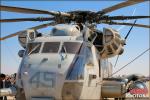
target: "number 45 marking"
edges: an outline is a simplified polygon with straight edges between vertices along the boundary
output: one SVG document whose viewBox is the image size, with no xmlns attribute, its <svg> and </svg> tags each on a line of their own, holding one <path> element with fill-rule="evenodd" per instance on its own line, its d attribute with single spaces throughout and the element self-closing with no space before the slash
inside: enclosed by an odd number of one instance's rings
<svg viewBox="0 0 150 100">
<path fill-rule="evenodd" d="M 49 87 L 53 88 L 54 87 L 56 78 L 54 77 L 56 77 L 55 74 L 56 73 L 48 72 L 35 72 L 37 73 L 33 74 L 34 75 L 30 78 L 29 83 L 33 85 L 34 87 L 34 84 L 37 88 L 42 87 L 48 88 Z"/>
</svg>

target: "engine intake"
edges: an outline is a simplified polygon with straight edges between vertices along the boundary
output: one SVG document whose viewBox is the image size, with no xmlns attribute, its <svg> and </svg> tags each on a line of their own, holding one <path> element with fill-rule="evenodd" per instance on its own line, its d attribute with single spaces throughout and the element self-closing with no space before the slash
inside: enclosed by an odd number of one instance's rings
<svg viewBox="0 0 150 100">
<path fill-rule="evenodd" d="M 103 45 L 104 45 L 103 49 L 100 54 L 101 54 L 101 57 L 104 58 L 108 58 L 112 57 L 116 55 L 121 55 L 123 53 L 124 49 L 123 50 L 124 43 L 123 39 L 122 41 L 120 34 L 119 36 L 119 32 L 110 28 L 104 28 L 103 31 Z"/>
</svg>

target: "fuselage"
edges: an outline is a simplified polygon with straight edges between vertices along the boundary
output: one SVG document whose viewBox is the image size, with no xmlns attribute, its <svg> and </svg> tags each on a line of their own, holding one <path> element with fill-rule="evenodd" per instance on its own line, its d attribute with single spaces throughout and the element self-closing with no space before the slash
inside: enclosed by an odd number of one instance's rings
<svg viewBox="0 0 150 100">
<path fill-rule="evenodd" d="M 90 31 L 87 29 L 83 30 L 82 33 L 78 30 L 77 26 L 74 26 L 70 27 L 66 28 L 65 27 L 61 28 L 53 29 L 52 32 L 56 34 L 46 36 L 42 36 L 31 39 L 30 40 L 26 45 L 26 50 L 22 59 L 18 73 L 17 86 L 19 90 L 20 88 L 22 92 L 25 96 L 25 100 L 46 100 L 50 98 L 59 99 L 65 99 L 63 100 L 70 99 L 75 99 L 73 100 L 80 99 L 97 99 L 101 98 L 101 85 L 100 83 L 104 77 L 108 77 L 111 72 L 110 68 L 108 67 L 111 67 L 107 59 L 103 59 L 101 58 L 97 49 L 93 44 L 85 40 L 83 35 L 82 37 L 81 33 L 82 34 L 89 34 Z"/>
</svg>

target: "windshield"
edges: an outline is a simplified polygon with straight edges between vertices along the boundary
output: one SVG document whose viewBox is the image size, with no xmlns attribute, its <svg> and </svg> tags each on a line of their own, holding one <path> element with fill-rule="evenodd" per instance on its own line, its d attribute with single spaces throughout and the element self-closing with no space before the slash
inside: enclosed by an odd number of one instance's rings
<svg viewBox="0 0 150 100">
<path fill-rule="evenodd" d="M 29 43 L 28 45 L 27 52 L 28 50 L 28 54 L 40 53 L 39 52 L 41 47 L 41 43 Z"/>
<path fill-rule="evenodd" d="M 64 42 L 64 43 L 61 50 L 62 53 L 70 53 L 74 54 L 78 53 L 79 49 L 80 51 L 81 43 L 77 42 Z"/>
<path fill-rule="evenodd" d="M 60 44 L 60 42 L 46 42 L 44 45 L 42 52 L 43 53 L 58 53 L 59 48 Z"/>
</svg>

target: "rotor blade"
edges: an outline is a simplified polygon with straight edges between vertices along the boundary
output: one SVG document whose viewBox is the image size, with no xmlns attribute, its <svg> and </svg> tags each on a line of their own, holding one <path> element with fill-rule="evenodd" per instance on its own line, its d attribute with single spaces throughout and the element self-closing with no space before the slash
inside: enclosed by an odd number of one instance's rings
<svg viewBox="0 0 150 100">
<path fill-rule="evenodd" d="M 98 19 L 100 20 L 126 20 L 139 19 L 146 18 L 150 18 L 150 16 L 103 16 Z"/>
<path fill-rule="evenodd" d="M 45 24 L 44 24 L 33 27 L 27 29 L 33 29 L 37 30 L 42 28 L 46 28 L 48 26 L 53 26 L 57 24 L 58 23 L 53 22 Z M 24 31 L 21 31 L 8 35 L 4 37 L 0 38 L 0 41 L 3 40 L 16 36 L 20 34 L 21 34 L 27 30 L 22 30 Z"/>
<path fill-rule="evenodd" d="M 143 82 L 145 82 L 150 81 L 150 77 L 146 77 L 138 79 Z"/>
<path fill-rule="evenodd" d="M 40 25 L 33 27 L 27 29 L 33 29 L 37 30 L 43 28 L 45 28 L 49 26 L 53 26 L 59 23 L 53 22 L 49 23 L 48 23 Z"/>
<path fill-rule="evenodd" d="M 13 37 L 25 32 L 26 31 L 21 31 L 14 33 L 1 38 L 0 37 L 0 41 Z"/>
<path fill-rule="evenodd" d="M 10 6 L 6 6 L 0 5 L 0 10 L 2 11 L 15 12 L 21 13 L 32 14 L 48 14 L 56 16 L 56 15 L 60 15 L 69 17 L 70 15 L 70 14 L 62 12 L 50 11 L 40 10 L 27 8 L 15 7 Z"/>
<path fill-rule="evenodd" d="M 141 24 L 128 23 L 118 22 L 110 21 L 112 22 L 101 22 L 103 23 L 111 25 L 122 25 L 133 26 L 146 28 L 150 28 L 150 26 Z"/>
<path fill-rule="evenodd" d="M 8 19 L 1 19 L 0 22 L 16 22 L 29 21 L 50 21 L 56 19 L 54 18 L 45 18 L 39 17 L 37 18 L 22 18 Z"/>
<path fill-rule="evenodd" d="M 129 0 L 124 2 L 123 2 L 110 7 L 103 9 L 102 11 L 98 11 L 97 14 L 101 14 L 104 15 L 105 14 L 119 9 L 125 7 L 139 3 L 146 1 L 148 0 Z"/>
</svg>

